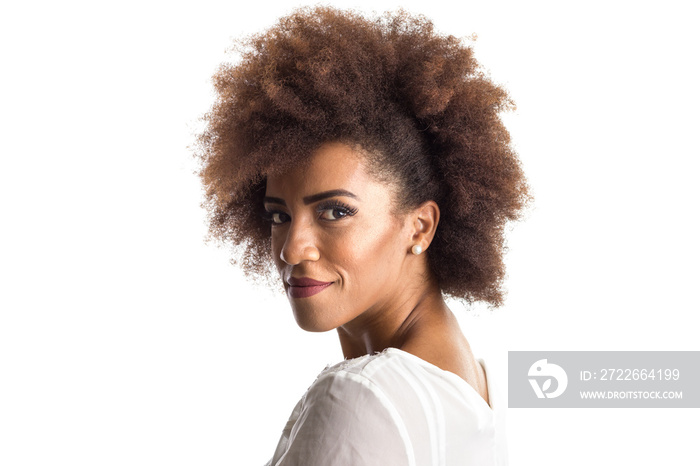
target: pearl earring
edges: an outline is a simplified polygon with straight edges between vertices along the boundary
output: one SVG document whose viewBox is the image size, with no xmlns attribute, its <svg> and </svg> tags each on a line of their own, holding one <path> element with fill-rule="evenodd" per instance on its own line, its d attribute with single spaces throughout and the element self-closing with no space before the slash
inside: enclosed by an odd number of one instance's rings
<svg viewBox="0 0 700 466">
<path fill-rule="evenodd" d="M 411 250 L 414 255 L 420 255 L 423 251 L 422 247 L 421 246 L 416 244 L 417 245 L 413 245 Z"/>
</svg>

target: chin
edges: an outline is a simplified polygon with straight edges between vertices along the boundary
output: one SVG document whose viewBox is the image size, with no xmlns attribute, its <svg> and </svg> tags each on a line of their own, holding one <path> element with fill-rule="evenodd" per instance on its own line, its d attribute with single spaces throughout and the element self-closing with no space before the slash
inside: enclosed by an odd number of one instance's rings
<svg viewBox="0 0 700 466">
<path fill-rule="evenodd" d="M 295 314 L 296 321 L 299 327 L 303 330 L 310 332 L 314 332 L 318 333 L 325 332 L 336 329 L 340 325 L 334 325 L 324 322 L 320 322 L 313 320 L 304 319 L 299 317 Z"/>
<path fill-rule="evenodd" d="M 327 319 L 330 317 L 327 310 L 318 312 L 305 306 L 296 306 L 292 305 L 294 316 L 298 326 L 302 329 L 309 332 L 325 332 L 336 329 L 338 327 L 343 324 L 335 321 L 335 319 Z"/>
</svg>

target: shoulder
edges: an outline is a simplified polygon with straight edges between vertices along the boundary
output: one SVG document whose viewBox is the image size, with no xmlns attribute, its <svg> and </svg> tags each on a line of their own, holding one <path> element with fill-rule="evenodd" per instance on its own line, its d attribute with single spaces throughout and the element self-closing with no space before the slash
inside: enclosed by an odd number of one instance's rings
<svg viewBox="0 0 700 466">
<path fill-rule="evenodd" d="M 281 461 L 271 463 L 279 465 L 361 465 L 415 464 L 411 458 L 413 454 L 410 436 L 401 415 L 383 389 L 370 378 L 363 374 L 363 365 L 354 360 L 328 368 L 322 372 L 301 400 L 299 410 L 292 422 L 284 452 L 280 455 Z"/>
<path fill-rule="evenodd" d="M 491 408 L 474 388 L 456 374 L 443 370 L 407 352 L 394 348 L 389 348 L 381 353 L 342 362 L 323 371 L 307 393 L 303 404 L 309 409 L 316 403 L 340 405 L 345 410 L 363 414 L 372 409 L 372 416 L 378 416 L 377 411 L 381 412 L 385 421 L 397 426 L 411 438 L 425 438 L 431 432 L 454 428 L 465 434 L 472 430 L 479 431 L 492 422 L 493 413 Z"/>
<path fill-rule="evenodd" d="M 311 414 L 316 422 L 331 424 L 335 423 L 349 426 L 359 422 L 365 430 L 369 421 L 385 428 L 391 426 L 402 437 L 406 437 L 405 421 L 403 418 L 396 394 L 392 388 L 392 384 L 386 377 L 398 370 L 382 353 L 341 362 L 322 371 L 302 399 L 302 411 Z"/>
<path fill-rule="evenodd" d="M 307 409 L 319 403 L 326 404 L 331 403 L 345 407 L 355 413 L 361 413 L 371 408 L 375 408 L 380 405 L 388 412 L 394 411 L 392 402 L 381 379 L 375 376 L 375 370 L 380 359 L 375 355 L 347 361 L 325 369 L 310 387 L 302 400 L 302 406 Z"/>
<path fill-rule="evenodd" d="M 416 375 L 416 368 L 407 360 L 389 349 L 377 354 L 368 355 L 345 361 L 329 367 L 322 371 L 307 392 L 302 403 L 307 406 L 319 400 L 329 398 L 338 403 L 353 405 L 360 412 L 365 410 L 367 398 L 371 398 L 384 407 L 387 411 L 395 411 L 397 402 L 401 401 L 403 392 L 410 388 L 408 381 L 412 373 Z"/>
<path fill-rule="evenodd" d="M 322 394 L 331 387 L 334 391 L 353 393 L 359 391 L 371 391 L 396 406 L 408 404 L 414 409 L 424 404 L 429 398 L 433 400 L 433 404 L 442 404 L 437 398 L 447 403 L 458 402 L 463 405 L 481 404 L 488 409 L 488 406 L 477 392 L 463 379 L 454 373 L 446 371 L 414 355 L 396 348 L 389 348 L 383 352 L 346 361 L 327 368 L 322 372 L 309 390 L 309 394 Z"/>
<path fill-rule="evenodd" d="M 461 378 L 400 350 L 390 348 L 382 353 L 346 361 L 323 370 L 302 399 L 290 422 L 282 448 L 276 458 L 284 459 L 272 465 L 317 465 L 352 464 L 357 465 L 414 464 L 463 464 L 465 458 L 472 458 L 477 451 L 482 451 L 492 443 L 488 438 L 493 434 L 492 412 L 481 397 Z M 483 461 L 473 464 L 491 464 Z"/>
<path fill-rule="evenodd" d="M 441 398 L 445 401 L 458 401 L 462 404 L 481 404 L 488 409 L 488 406 L 477 392 L 463 379 L 454 373 L 446 371 L 414 355 L 396 348 L 389 348 L 380 353 L 345 361 L 325 369 L 318 377 L 306 395 L 324 395 L 330 391 L 337 395 L 354 394 L 359 391 L 368 391 L 394 405 L 410 404 L 414 409 L 428 398 Z"/>
</svg>

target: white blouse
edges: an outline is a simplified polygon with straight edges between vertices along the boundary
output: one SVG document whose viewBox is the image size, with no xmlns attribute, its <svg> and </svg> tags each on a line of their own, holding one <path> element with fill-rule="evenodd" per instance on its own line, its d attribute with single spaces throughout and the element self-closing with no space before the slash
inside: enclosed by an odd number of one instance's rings
<svg viewBox="0 0 700 466">
<path fill-rule="evenodd" d="M 323 370 L 294 409 L 285 427 L 273 457 L 265 466 L 422 466 L 507 465 L 507 452 L 503 425 L 505 411 L 490 373 L 483 360 L 478 359 L 486 373 L 490 406 L 467 382 L 455 374 L 441 369 L 411 354 L 395 348 L 389 348 L 382 352 L 345 361 Z"/>
</svg>

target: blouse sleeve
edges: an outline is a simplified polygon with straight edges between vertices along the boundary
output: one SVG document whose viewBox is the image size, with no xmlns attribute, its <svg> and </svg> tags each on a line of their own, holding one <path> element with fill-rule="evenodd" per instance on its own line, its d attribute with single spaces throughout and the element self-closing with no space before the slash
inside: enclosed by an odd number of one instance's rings
<svg viewBox="0 0 700 466">
<path fill-rule="evenodd" d="M 337 465 L 384 466 L 391 464 L 414 465 L 411 443 L 405 426 L 398 412 L 389 399 L 377 385 L 361 375 L 345 372 L 337 372 L 324 375 L 308 391 L 302 404 L 298 419 L 290 433 L 286 451 L 273 466 L 333 466 Z"/>
</svg>

